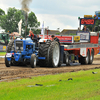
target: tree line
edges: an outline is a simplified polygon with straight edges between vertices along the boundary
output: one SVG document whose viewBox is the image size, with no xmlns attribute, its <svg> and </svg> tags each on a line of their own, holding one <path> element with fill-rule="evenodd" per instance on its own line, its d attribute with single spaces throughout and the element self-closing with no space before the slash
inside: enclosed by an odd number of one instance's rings
<svg viewBox="0 0 100 100">
<path fill-rule="evenodd" d="M 14 7 L 12 8 L 8 8 L 7 13 L 6 15 L 5 11 L 0 8 L 0 27 L 6 30 L 4 31 L 6 32 L 10 32 L 8 33 L 14 32 L 18 32 L 18 24 L 21 19 L 22 19 L 22 31 L 25 32 L 25 11 L 17 9 Z M 28 28 L 28 26 L 31 27 L 35 27 L 36 28 L 40 26 L 40 22 L 38 21 L 36 16 L 34 12 L 30 11 L 32 12 L 28 13 L 27 24 L 27 26 Z M 40 32 L 40 30 L 36 29 L 38 30 L 32 29 L 35 34 L 39 34 Z M 29 29 L 27 28 L 27 34 L 28 36 Z"/>
<path fill-rule="evenodd" d="M 87 25 L 87 27 L 90 31 L 97 31 L 95 32 L 100 31 L 100 20 L 98 19 L 95 20 L 95 25 Z M 94 17 L 93 16 L 93 18 L 94 18 Z M 95 30 L 95 29 L 96 29 L 97 30 Z"/>
</svg>

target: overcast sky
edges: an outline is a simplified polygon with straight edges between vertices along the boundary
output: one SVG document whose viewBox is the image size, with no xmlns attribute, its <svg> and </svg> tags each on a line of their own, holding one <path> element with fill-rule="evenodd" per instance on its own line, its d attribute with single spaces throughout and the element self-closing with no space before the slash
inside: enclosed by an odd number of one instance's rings
<svg viewBox="0 0 100 100">
<path fill-rule="evenodd" d="M 83 17 L 85 15 L 94 15 L 95 13 L 95 11 L 100 11 L 100 0 L 32 0 L 32 1 L 29 5 L 30 11 L 33 11 L 37 17 L 38 21 L 40 21 L 41 25 L 42 28 L 42 24 L 44 20 L 44 25 L 46 28 L 48 25 L 50 30 L 60 28 L 60 31 L 64 29 L 77 29 L 79 25 L 78 17 Z M 22 0 L 0 0 L 0 8 L 6 11 L 10 7 L 14 7 L 18 9 L 21 9 L 21 5 L 20 1 Z"/>
</svg>

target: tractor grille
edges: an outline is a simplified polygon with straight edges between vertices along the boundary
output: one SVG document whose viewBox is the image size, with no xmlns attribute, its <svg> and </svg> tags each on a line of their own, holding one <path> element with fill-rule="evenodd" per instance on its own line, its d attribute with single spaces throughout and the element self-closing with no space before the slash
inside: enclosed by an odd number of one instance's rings
<svg viewBox="0 0 100 100">
<path fill-rule="evenodd" d="M 18 41 L 14 42 L 16 43 L 16 51 L 19 52 L 23 51 L 23 41 Z"/>
</svg>

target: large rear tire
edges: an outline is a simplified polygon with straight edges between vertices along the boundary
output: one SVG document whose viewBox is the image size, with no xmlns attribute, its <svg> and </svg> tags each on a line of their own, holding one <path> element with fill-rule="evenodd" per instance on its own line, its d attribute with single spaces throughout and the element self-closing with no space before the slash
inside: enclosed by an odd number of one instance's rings
<svg viewBox="0 0 100 100">
<path fill-rule="evenodd" d="M 31 59 L 30 63 L 32 68 L 35 68 L 36 66 L 36 55 L 34 54 L 31 55 Z"/>
<path fill-rule="evenodd" d="M 11 40 L 8 44 L 6 52 L 9 53 L 10 53 L 12 49 L 14 44 L 14 40 Z"/>
<path fill-rule="evenodd" d="M 6 67 L 10 67 L 11 65 L 11 61 L 8 61 L 5 55 L 5 63 Z"/>
<path fill-rule="evenodd" d="M 51 42 L 51 40 L 47 40 L 47 42 L 45 43 L 39 44 L 39 57 L 45 57 L 45 59 L 44 60 L 40 59 L 39 60 L 39 66 L 44 67 L 48 67 L 49 65 L 49 49 Z"/>
<path fill-rule="evenodd" d="M 59 43 L 55 41 L 53 41 L 50 46 L 49 55 L 49 66 L 51 67 L 55 67 L 53 68 L 58 67 L 59 62 L 60 58 L 60 50 Z"/>
<path fill-rule="evenodd" d="M 6 52 L 9 53 L 11 52 L 12 49 L 13 51 L 14 47 L 14 40 L 11 40 L 8 44 Z M 12 59 L 11 60 L 11 65 L 16 66 L 14 65 L 18 65 L 18 63 L 15 63 L 17 62 Z"/>
</svg>

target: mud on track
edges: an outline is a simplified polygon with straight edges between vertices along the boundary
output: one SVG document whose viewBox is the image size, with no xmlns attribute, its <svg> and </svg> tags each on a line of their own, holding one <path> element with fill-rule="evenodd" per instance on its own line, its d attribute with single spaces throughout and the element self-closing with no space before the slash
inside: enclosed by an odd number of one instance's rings
<svg viewBox="0 0 100 100">
<path fill-rule="evenodd" d="M 42 67 L 42 68 L 38 66 L 36 68 L 32 68 L 29 66 L 16 66 L 6 67 L 4 63 L 4 59 L 0 59 L 0 82 L 4 81 L 17 80 L 15 79 L 26 78 L 31 78 L 33 76 L 43 75 L 52 74 L 63 73 L 68 72 L 72 72 L 82 70 L 87 70 L 91 69 L 100 68 L 100 55 L 96 55 L 94 58 L 93 64 L 91 65 L 84 65 L 72 66 L 68 66 L 62 65 L 61 67 L 55 68 L 50 68 Z"/>
</svg>

